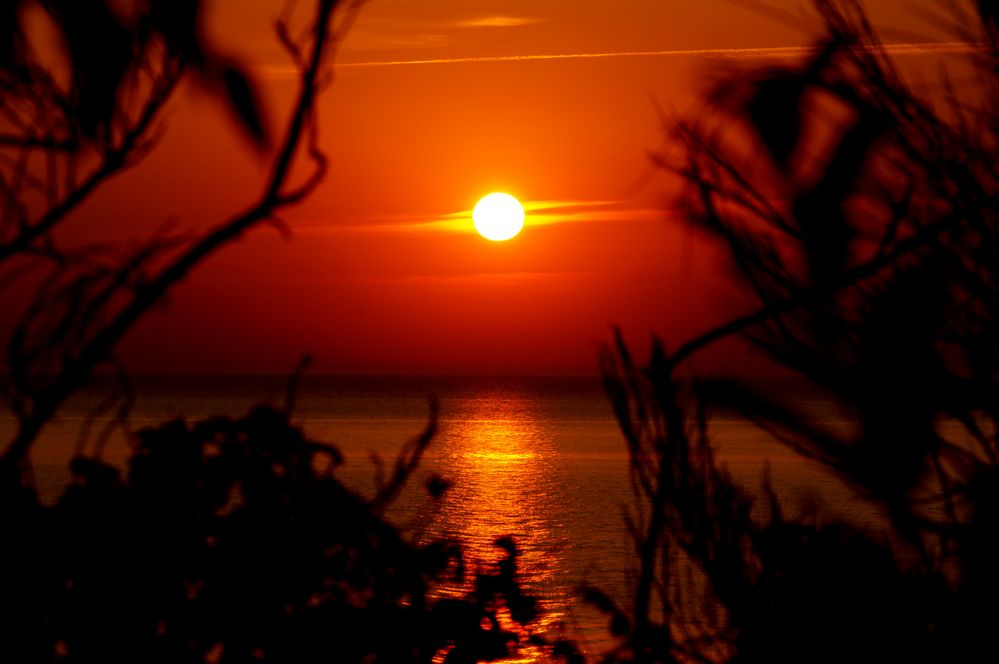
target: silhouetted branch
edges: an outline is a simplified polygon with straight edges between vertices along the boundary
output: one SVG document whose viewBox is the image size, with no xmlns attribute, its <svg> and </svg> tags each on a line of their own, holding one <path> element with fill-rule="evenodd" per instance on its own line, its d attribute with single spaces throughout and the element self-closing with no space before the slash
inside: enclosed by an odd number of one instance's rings
<svg viewBox="0 0 999 664">
<path fill-rule="evenodd" d="M 429 412 L 427 424 L 423 432 L 405 446 L 398 454 L 390 477 L 380 482 L 375 495 L 371 502 L 372 508 L 376 514 L 381 514 L 398 496 L 419 464 L 423 454 L 432 440 L 437 430 L 439 413 L 439 402 L 433 395 L 429 400 Z"/>
<path fill-rule="evenodd" d="M 173 286 L 204 260 L 260 222 L 271 218 L 278 209 L 300 200 L 316 186 L 325 170 L 325 159 L 317 148 L 314 120 L 314 103 L 320 84 L 319 79 L 331 47 L 332 21 L 338 3 L 333 0 L 320 0 L 317 7 L 307 62 L 301 76 L 298 95 L 289 117 L 282 141 L 271 163 L 270 175 L 257 202 L 211 230 L 172 260 L 154 276 L 144 279 L 141 287 L 132 291 L 130 300 L 94 332 L 65 363 L 59 375 L 35 396 L 30 409 L 21 421 L 17 434 L 2 454 L 6 463 L 19 463 L 41 429 L 67 397 L 78 388 L 94 368 L 107 357 L 112 349 L 140 318 Z M 304 146 L 316 165 L 315 173 L 301 186 L 286 191 L 295 156 Z M 348 19 L 352 19 L 363 3 L 355 0 L 346 9 Z M 84 192 L 90 192 L 100 181 L 91 179 L 91 188 L 81 187 Z"/>
<path fill-rule="evenodd" d="M 95 191 L 110 178 L 135 162 L 139 154 L 148 150 L 149 144 L 145 141 L 150 129 L 165 104 L 170 98 L 182 73 L 180 66 L 167 67 L 160 79 L 156 81 L 153 92 L 148 99 L 135 124 L 125 132 L 120 144 L 109 149 L 101 155 L 101 165 L 92 171 L 88 177 L 75 188 L 66 194 L 63 199 L 53 205 L 36 221 L 22 226 L 18 235 L 0 245 L 0 263 L 28 248 L 36 241 L 50 233 L 53 229 L 83 203 Z"/>
<path fill-rule="evenodd" d="M 688 220 L 721 241 L 752 304 L 748 312 L 697 335 L 669 354 L 657 342 L 647 363 L 638 367 L 620 341 L 602 357 L 605 384 L 627 444 L 637 507 L 628 524 L 639 556 L 634 621 L 606 661 L 640 663 L 704 660 L 733 662 L 959 660 L 995 651 L 990 629 L 996 618 L 999 494 L 996 465 L 999 454 L 999 214 L 999 159 L 994 91 L 999 53 L 993 10 L 980 11 L 989 43 L 971 54 L 985 92 L 978 103 L 967 102 L 945 80 L 940 98 L 913 93 L 882 47 L 859 2 L 815 1 L 829 33 L 810 59 L 795 67 L 754 67 L 723 82 L 713 100 L 723 118 L 713 130 L 710 110 L 673 132 L 688 153 L 679 166 L 663 156 L 655 161 L 685 178 Z M 818 510 L 793 514 L 794 499 L 778 493 L 767 475 L 755 501 L 732 482 L 712 457 L 706 407 L 732 411 L 801 458 L 818 462 L 871 504 L 874 531 L 858 523 L 837 523 Z M 748 340 L 776 366 L 792 375 L 838 413 L 833 426 L 798 396 L 736 377 L 694 383 L 677 377 L 684 362 L 720 341 L 738 336 Z M 982 44 L 973 30 L 962 30 L 962 38 Z M 829 111 L 823 117 L 811 110 L 820 102 Z"/>
<path fill-rule="evenodd" d="M 301 359 L 298 364 L 289 377 L 286 385 L 283 411 L 289 419 L 294 411 L 301 380 L 305 372 L 312 363 L 313 359 L 311 355 L 306 354 Z"/>
</svg>

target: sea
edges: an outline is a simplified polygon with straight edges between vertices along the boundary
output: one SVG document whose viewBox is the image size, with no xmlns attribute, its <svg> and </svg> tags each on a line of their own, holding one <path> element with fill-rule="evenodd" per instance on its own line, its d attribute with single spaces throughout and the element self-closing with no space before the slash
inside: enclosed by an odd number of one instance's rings
<svg viewBox="0 0 999 664">
<path fill-rule="evenodd" d="M 588 653 L 597 654 L 615 645 L 603 616 L 580 600 L 580 586 L 595 586 L 627 609 L 634 578 L 634 546 L 624 518 L 635 507 L 625 443 L 599 377 L 304 376 L 295 390 L 294 421 L 313 439 L 337 445 L 346 460 L 338 472 L 344 483 L 363 494 L 372 495 L 380 472 L 391 465 L 399 451 L 426 428 L 431 396 L 441 405 L 437 431 L 409 485 L 388 516 L 415 539 L 457 538 L 473 565 L 489 566 L 504 554 L 495 544 L 497 537 L 512 536 L 520 552 L 518 573 L 525 589 L 541 598 L 540 632 L 573 638 Z M 749 493 L 758 492 L 765 473 L 790 509 L 813 510 L 819 505 L 826 519 L 869 519 L 868 505 L 826 470 L 792 452 L 749 423 L 730 415 L 712 416 L 710 433 L 720 462 Z M 179 417 L 192 422 L 215 415 L 241 416 L 258 403 L 284 404 L 287 394 L 286 376 L 141 376 L 133 378 L 134 398 L 126 419 L 133 432 Z M 114 426 L 111 382 L 99 380 L 69 401 L 32 451 L 37 483 L 44 499 L 55 500 L 68 478 L 66 461 L 75 453 L 98 454 L 110 463 L 123 464 L 130 448 L 125 435 Z M 452 483 L 441 502 L 435 504 L 421 487 L 433 473 Z M 835 411 L 813 399 L 812 406 L 834 426 L 845 424 Z M 0 435 L 8 436 L 15 423 L 8 414 L 0 415 Z M 527 650 L 511 661 L 542 661 L 542 653 Z"/>
</svg>

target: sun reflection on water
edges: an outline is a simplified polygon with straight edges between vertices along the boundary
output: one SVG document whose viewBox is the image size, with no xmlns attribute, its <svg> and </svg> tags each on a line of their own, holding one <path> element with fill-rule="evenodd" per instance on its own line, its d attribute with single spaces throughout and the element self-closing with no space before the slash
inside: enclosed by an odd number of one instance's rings
<svg viewBox="0 0 999 664">
<path fill-rule="evenodd" d="M 518 570 L 526 592 L 540 596 L 542 613 L 534 628 L 541 633 L 555 633 L 568 619 L 569 596 L 551 584 L 564 564 L 562 552 L 565 545 L 564 524 L 559 522 L 558 488 L 554 473 L 556 461 L 551 434 L 533 412 L 529 401 L 498 391 L 454 404 L 450 419 L 445 413 L 438 451 L 441 463 L 453 485 L 427 534 L 433 537 L 452 537 L 461 541 L 473 569 L 496 564 L 505 554 L 494 544 L 498 537 L 508 535 L 513 537 L 521 553 Z M 543 658 L 541 652 L 521 648 L 520 657 L 506 661 L 535 662 Z"/>
</svg>

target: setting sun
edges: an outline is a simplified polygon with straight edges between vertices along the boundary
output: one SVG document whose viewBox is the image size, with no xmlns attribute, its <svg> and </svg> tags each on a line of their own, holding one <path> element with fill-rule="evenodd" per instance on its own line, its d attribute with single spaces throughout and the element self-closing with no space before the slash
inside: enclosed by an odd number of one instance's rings
<svg viewBox="0 0 999 664">
<path fill-rule="evenodd" d="M 636 0 L 624 2 L 416 0 L 0 0 L 0 535 L 0 627 L 0 662 L 106 662 L 254 660 L 254 664 L 297 662 L 660 664 L 667 662 L 865 664 L 999 661 L 999 205 L 999 0 Z"/>
<path fill-rule="evenodd" d="M 472 215 L 474 225 L 478 233 L 485 238 L 494 241 L 503 241 L 511 239 L 519 233 L 523 227 L 525 218 L 524 208 L 517 199 L 507 193 L 492 193 L 479 200 L 474 209 Z"/>
</svg>

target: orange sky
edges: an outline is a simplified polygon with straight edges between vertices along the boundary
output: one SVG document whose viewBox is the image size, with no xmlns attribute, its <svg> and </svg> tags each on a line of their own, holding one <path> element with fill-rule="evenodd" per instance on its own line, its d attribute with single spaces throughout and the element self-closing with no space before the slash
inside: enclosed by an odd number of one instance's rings
<svg viewBox="0 0 999 664">
<path fill-rule="evenodd" d="M 305 351 L 317 356 L 316 372 L 379 373 L 596 373 L 598 345 L 609 340 L 611 324 L 621 325 L 630 339 L 645 340 L 654 330 L 674 344 L 733 313 L 736 305 L 713 250 L 694 239 L 670 208 L 675 185 L 661 176 L 648 181 L 648 154 L 664 137 L 653 100 L 683 113 L 694 109 L 712 71 L 760 57 L 747 49 L 793 46 L 808 43 L 806 3 L 774 2 L 796 16 L 793 27 L 736 2 L 717 0 L 542 1 L 372 0 L 341 49 L 335 82 L 321 102 L 322 143 L 331 158 L 331 173 L 309 201 L 284 215 L 295 235 L 290 241 L 264 227 L 204 265 L 130 335 L 121 354 L 133 371 L 288 372 Z M 73 226 L 86 237 L 139 237 L 172 218 L 180 229 L 202 229 L 253 198 L 265 165 L 244 145 L 223 108 L 195 88 L 183 93 L 170 110 L 169 133 L 147 161 L 93 198 Z M 282 0 L 216 0 L 208 27 L 219 49 L 244 59 L 259 77 L 274 121 L 292 98 L 293 81 L 269 28 Z M 512 193 L 530 208 L 522 235 L 506 243 L 491 243 L 454 223 L 484 194 L 497 190 Z M 879 0 L 873 9 L 876 22 L 898 28 L 885 36 L 894 41 L 937 39 L 925 18 L 901 11 L 914 5 L 906 0 Z M 723 353 L 701 360 L 706 368 L 732 368 L 732 355 Z"/>
</svg>

